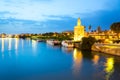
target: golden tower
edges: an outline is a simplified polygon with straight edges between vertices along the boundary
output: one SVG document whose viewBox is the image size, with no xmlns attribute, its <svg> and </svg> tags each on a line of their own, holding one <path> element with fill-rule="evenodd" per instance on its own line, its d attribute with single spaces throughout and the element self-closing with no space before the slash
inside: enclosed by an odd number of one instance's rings
<svg viewBox="0 0 120 80">
<path fill-rule="evenodd" d="M 77 23 L 77 26 L 74 27 L 74 41 L 81 41 L 82 39 L 83 36 L 84 38 L 84 26 L 81 25 L 81 21 L 79 17 Z"/>
</svg>

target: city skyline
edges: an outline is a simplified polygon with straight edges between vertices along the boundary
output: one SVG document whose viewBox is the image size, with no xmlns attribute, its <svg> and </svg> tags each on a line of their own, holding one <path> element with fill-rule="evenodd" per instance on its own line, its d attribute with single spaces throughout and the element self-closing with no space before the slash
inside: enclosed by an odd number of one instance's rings
<svg viewBox="0 0 120 80">
<path fill-rule="evenodd" d="M 99 1 L 95 0 L 90 0 L 92 1 L 87 0 L 81 1 L 83 0 L 76 0 L 72 1 L 66 0 L 24 0 L 1 0 L 0 3 L 1 3 L 0 8 L 0 32 L 3 33 L 34 33 L 53 32 L 60 32 L 68 30 L 73 30 L 75 25 L 76 25 L 77 18 L 80 17 L 83 25 L 87 27 L 90 25 L 92 26 L 92 30 L 94 30 L 98 27 L 96 26 L 101 26 L 103 30 L 108 29 L 113 22 L 119 22 L 120 20 L 120 10 L 119 5 L 120 1 L 118 0 L 110 0 L 112 1 L 107 0 L 103 0 Z"/>
</svg>

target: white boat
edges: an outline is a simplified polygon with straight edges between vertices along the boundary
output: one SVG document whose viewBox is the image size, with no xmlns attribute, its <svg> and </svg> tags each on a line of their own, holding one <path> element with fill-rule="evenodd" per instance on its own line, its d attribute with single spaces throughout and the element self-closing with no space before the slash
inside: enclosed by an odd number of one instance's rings
<svg viewBox="0 0 120 80">
<path fill-rule="evenodd" d="M 61 43 L 61 42 L 57 40 L 54 40 L 50 39 L 52 40 L 47 40 L 46 42 L 51 45 L 60 45 Z"/>
<path fill-rule="evenodd" d="M 64 40 L 66 41 L 62 41 L 62 46 L 69 48 L 73 48 L 74 47 L 74 43 L 70 40 Z"/>
<path fill-rule="evenodd" d="M 42 39 L 38 39 L 37 42 L 44 42 L 46 41 Z"/>
</svg>

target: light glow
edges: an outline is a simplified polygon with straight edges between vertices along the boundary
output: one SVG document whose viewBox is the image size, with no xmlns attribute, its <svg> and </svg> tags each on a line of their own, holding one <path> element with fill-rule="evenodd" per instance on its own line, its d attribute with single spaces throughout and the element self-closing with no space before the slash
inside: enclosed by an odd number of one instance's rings
<svg viewBox="0 0 120 80">
<path fill-rule="evenodd" d="M 99 60 L 99 56 L 98 55 L 94 55 L 93 61 L 95 65 L 97 65 Z"/>
<path fill-rule="evenodd" d="M 81 64 L 82 66 L 82 61 L 83 57 L 81 51 L 79 51 L 76 49 L 74 49 L 73 56 L 74 63 L 73 66 L 73 72 L 75 76 L 78 76 L 80 70 Z"/>
</svg>

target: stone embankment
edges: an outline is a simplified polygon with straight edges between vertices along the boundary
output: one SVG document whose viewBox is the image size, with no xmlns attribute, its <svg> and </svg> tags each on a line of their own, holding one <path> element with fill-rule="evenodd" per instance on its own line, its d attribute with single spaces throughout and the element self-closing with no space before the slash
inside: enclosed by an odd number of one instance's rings
<svg viewBox="0 0 120 80">
<path fill-rule="evenodd" d="M 114 55 L 120 56 L 120 44 L 109 44 L 99 43 L 95 43 L 92 47 L 93 52 L 94 51 L 101 52 Z"/>
</svg>

